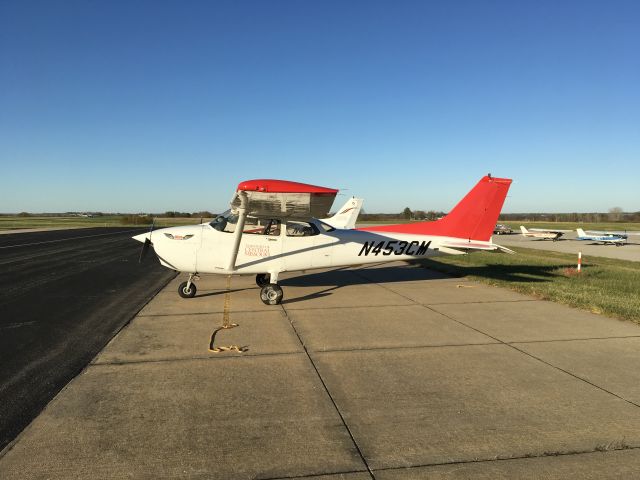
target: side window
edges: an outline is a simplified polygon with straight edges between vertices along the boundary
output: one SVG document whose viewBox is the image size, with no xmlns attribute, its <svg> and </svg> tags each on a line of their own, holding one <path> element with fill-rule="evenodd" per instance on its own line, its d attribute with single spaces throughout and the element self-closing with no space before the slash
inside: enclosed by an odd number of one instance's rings
<svg viewBox="0 0 640 480">
<path fill-rule="evenodd" d="M 243 234 L 253 234 L 273 236 L 280 236 L 280 221 L 273 219 L 253 219 L 247 218 L 244 229 Z"/>
<path fill-rule="evenodd" d="M 299 221 L 288 221 L 286 224 L 286 235 L 289 237 L 303 237 L 317 235 L 320 233 L 315 225 L 307 222 Z"/>
</svg>

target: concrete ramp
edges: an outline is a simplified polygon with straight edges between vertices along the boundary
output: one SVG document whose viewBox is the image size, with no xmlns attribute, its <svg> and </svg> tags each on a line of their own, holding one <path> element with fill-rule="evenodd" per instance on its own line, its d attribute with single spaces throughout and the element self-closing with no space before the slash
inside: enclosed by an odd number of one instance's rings
<svg viewBox="0 0 640 480">
<path fill-rule="evenodd" d="M 198 295 L 188 301 L 177 296 L 178 278 L 163 290 L 49 405 L 0 457 L 0 479 L 120 479 L 124 478 L 245 479 L 309 478 L 354 480 L 375 479 L 576 479 L 635 478 L 640 473 L 640 328 L 636 324 L 614 320 L 401 263 L 286 275 L 281 279 L 286 301 L 278 308 L 261 304 L 253 278 L 233 278 L 227 293 L 225 277 L 207 277 L 198 282 Z M 212 332 L 226 320 L 239 326 L 217 332 L 214 345 L 240 347 L 219 353 L 208 351 Z"/>
</svg>

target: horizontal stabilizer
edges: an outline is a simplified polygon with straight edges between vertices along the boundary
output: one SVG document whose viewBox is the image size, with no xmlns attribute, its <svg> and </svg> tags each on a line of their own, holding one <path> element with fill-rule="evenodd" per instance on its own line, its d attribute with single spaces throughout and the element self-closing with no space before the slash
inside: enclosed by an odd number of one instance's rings
<svg viewBox="0 0 640 480">
<path fill-rule="evenodd" d="M 441 252 L 447 253 L 451 253 L 450 249 L 467 250 L 490 251 L 498 250 L 505 253 L 514 254 L 515 252 L 503 246 L 491 243 L 467 242 L 445 242 L 438 245 Z"/>
</svg>

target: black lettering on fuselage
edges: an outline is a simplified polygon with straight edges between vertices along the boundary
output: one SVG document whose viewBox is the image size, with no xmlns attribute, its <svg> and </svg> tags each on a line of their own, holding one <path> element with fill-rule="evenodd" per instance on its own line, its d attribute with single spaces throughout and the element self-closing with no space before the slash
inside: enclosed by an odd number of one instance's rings
<svg viewBox="0 0 640 480">
<path fill-rule="evenodd" d="M 408 255 L 412 255 L 412 256 L 416 254 L 413 250 L 412 252 L 412 247 L 420 245 L 418 241 L 411 241 L 409 244 L 408 248 L 406 250 L 406 254 Z"/>
<path fill-rule="evenodd" d="M 384 241 L 381 241 L 373 248 L 372 253 L 373 254 L 377 256 L 381 251 L 385 243 Z"/>
<path fill-rule="evenodd" d="M 362 247 L 361 251 L 359 252 L 358 256 L 362 256 L 363 252 L 365 256 L 367 256 L 371 250 L 373 246 L 373 242 L 372 241 L 370 245 L 369 242 L 365 242 Z"/>
<path fill-rule="evenodd" d="M 384 256 L 388 256 L 391 255 L 394 250 L 394 245 L 398 242 L 396 241 L 388 241 L 383 253 Z"/>
<path fill-rule="evenodd" d="M 396 255 L 400 255 L 404 254 L 406 247 L 407 249 L 408 243 L 409 242 L 404 241 L 400 241 L 399 243 L 399 247 L 395 252 Z"/>
<path fill-rule="evenodd" d="M 393 254 L 398 255 L 422 256 L 426 254 L 431 241 L 425 242 L 412 241 L 410 242 L 405 241 L 389 240 L 390 241 L 370 242 L 365 242 L 357 256 L 379 255 L 381 252 L 383 256 L 389 256 Z"/>
<path fill-rule="evenodd" d="M 416 253 L 416 255 L 422 255 L 426 254 L 426 253 L 431 242 L 431 241 L 427 242 L 422 242 Z"/>
</svg>

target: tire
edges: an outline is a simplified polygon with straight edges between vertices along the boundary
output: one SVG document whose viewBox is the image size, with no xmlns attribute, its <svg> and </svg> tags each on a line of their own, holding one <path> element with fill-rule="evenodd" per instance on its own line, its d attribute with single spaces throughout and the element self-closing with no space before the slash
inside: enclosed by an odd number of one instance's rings
<svg viewBox="0 0 640 480">
<path fill-rule="evenodd" d="M 189 289 L 187 289 L 188 282 L 184 282 L 179 285 L 178 290 L 179 295 L 183 298 L 192 298 L 195 296 L 197 289 L 195 283 L 192 282 Z"/>
<path fill-rule="evenodd" d="M 260 297 L 263 303 L 267 305 L 277 305 L 281 303 L 283 296 L 283 289 L 276 284 L 269 284 L 261 288 Z"/>
<path fill-rule="evenodd" d="M 270 274 L 257 274 L 256 277 L 256 284 L 260 287 L 264 287 L 270 283 Z"/>
</svg>

